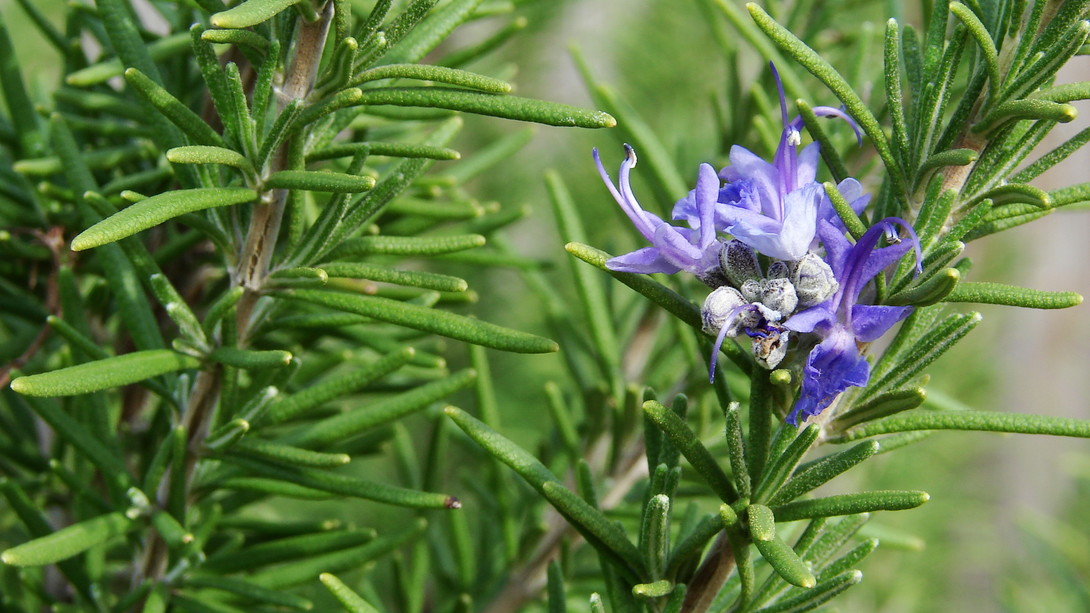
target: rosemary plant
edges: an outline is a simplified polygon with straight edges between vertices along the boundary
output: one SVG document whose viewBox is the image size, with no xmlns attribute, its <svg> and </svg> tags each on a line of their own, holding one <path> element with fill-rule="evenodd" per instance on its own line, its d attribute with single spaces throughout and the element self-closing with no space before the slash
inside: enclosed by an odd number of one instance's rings
<svg viewBox="0 0 1090 613">
<path fill-rule="evenodd" d="M 1090 141 L 1090 128 L 1042 154 L 1037 146 L 1090 95 L 1090 83 L 1057 84 L 1056 75 L 1087 44 L 1090 0 L 1010 0 L 925 3 L 902 18 L 899 3 L 693 1 L 651 10 L 695 14 L 713 44 L 703 56 L 728 84 L 680 95 L 693 115 L 710 119 L 678 138 L 645 115 L 650 109 L 594 77 L 597 67 L 576 49 L 575 59 L 596 111 L 512 94 L 510 56 L 530 18 L 549 22 L 565 5 L 529 0 L 219 0 L 71 3 L 60 30 L 34 1 L 18 0 L 19 9 L 63 63 L 62 84 L 40 96 L 15 56 L 8 5 L 0 17 L 0 163 L 2 388 L 0 403 L 0 609 L 16 611 L 473 611 L 768 612 L 816 610 L 862 580 L 861 564 L 880 544 L 914 539 L 868 523 L 873 513 L 916 508 L 930 499 L 922 490 L 831 490 L 826 483 L 882 453 L 906 449 L 943 429 L 1090 438 L 1090 421 L 967 407 L 927 389 L 929 367 L 982 322 L 972 303 L 1050 309 L 1078 306 L 1081 295 L 1006 285 L 970 269 L 971 242 L 1090 201 L 1090 183 L 1046 191 L 1030 183 Z M 563 154 L 586 162 L 544 173 L 544 190 L 572 266 L 562 277 L 522 250 L 521 207 L 478 200 L 467 182 L 510 173 L 530 135 L 525 129 L 491 140 L 461 161 L 459 129 L 496 123 L 463 115 L 613 131 L 592 133 L 598 150 Z M 1085 561 L 1042 527 L 1036 532 L 1071 578 Z M 826 4 L 886 23 L 884 30 L 846 26 Z M 529 292 L 499 291 L 499 269 L 512 269 Z M 534 364 L 497 356 L 558 351 L 558 360 Z M 624 238 L 613 200 L 640 234 L 638 245 Z M 527 331 L 541 317 L 555 341 Z M 1071 543 L 1087 538 L 1071 518 Z M 1012 590 L 1008 604 L 1035 600 Z"/>
</svg>

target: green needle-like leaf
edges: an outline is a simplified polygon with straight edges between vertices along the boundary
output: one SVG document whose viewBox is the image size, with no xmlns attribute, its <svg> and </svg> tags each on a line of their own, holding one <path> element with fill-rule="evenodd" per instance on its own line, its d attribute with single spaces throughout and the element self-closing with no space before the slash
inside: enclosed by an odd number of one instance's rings
<svg viewBox="0 0 1090 613">
<path fill-rule="evenodd" d="M 941 301 L 949 301 L 949 295 L 956 290 L 961 278 L 961 272 L 954 267 L 941 270 L 921 283 L 890 296 L 884 303 L 891 305 L 904 305 L 929 306 Z"/>
<path fill-rule="evenodd" d="M 442 88 L 423 87 L 419 88 L 389 88 L 366 90 L 355 104 L 370 105 L 388 105 L 445 109 L 564 127 L 603 128 L 616 126 L 616 120 L 605 112 L 593 111 L 557 103 L 514 96 L 498 95 Z"/>
<path fill-rule="evenodd" d="M 333 595 L 341 604 L 348 613 L 381 613 L 352 590 L 333 574 L 327 573 L 323 573 L 318 577 L 322 583 Z"/>
<path fill-rule="evenodd" d="M 597 551 L 610 557 L 620 568 L 625 570 L 634 578 L 646 577 L 647 573 L 639 551 L 633 543 L 628 539 L 620 526 L 607 518 L 597 509 L 590 505 L 580 497 L 555 481 L 545 481 L 541 487 L 541 492 L 545 497 L 588 541 Z"/>
<path fill-rule="evenodd" d="M 250 369 L 259 369 L 289 365 L 293 357 L 290 352 L 281 350 L 253 350 L 230 347 L 218 347 L 209 354 L 208 359 L 239 368 Z"/>
<path fill-rule="evenodd" d="M 648 570 L 651 578 L 661 578 L 665 569 L 669 547 L 670 511 L 671 502 L 668 496 L 661 494 L 651 497 L 645 507 L 640 536 L 640 542 L 643 558 L 648 565 Z"/>
<path fill-rule="evenodd" d="M 750 533 L 757 548 L 765 559 L 778 575 L 791 584 L 805 588 L 813 588 L 816 584 L 816 580 L 808 566 L 791 547 L 776 535 L 774 513 L 767 507 L 755 503 L 747 508 L 750 525 Z"/>
<path fill-rule="evenodd" d="M 467 413 L 455 407 L 448 407 L 443 410 L 466 434 L 492 455 L 512 469 L 538 491 L 542 492 L 545 483 L 559 481 L 556 476 L 534 456 Z"/>
<path fill-rule="evenodd" d="M 467 369 L 446 378 L 416 387 L 404 393 L 377 401 L 357 409 L 336 415 L 317 422 L 301 431 L 288 437 L 286 441 L 296 445 L 308 447 L 322 447 L 334 442 L 352 437 L 368 429 L 391 422 L 401 417 L 421 410 L 472 383 L 476 377 L 476 372 L 471 369 Z"/>
<path fill-rule="evenodd" d="M 184 104 L 142 72 L 134 68 L 128 68 L 124 74 L 126 80 L 140 96 L 144 98 L 195 143 L 202 145 L 224 147 L 225 143 L 220 135 Z"/>
<path fill-rule="evenodd" d="M 558 351 L 558 346 L 554 341 L 527 333 L 513 330 L 444 311 L 380 297 L 349 294 L 317 290 L 294 290 L 275 294 L 287 299 L 303 301 L 334 309 L 366 316 L 411 328 L 497 349 L 521 353 L 544 353 Z"/>
<path fill-rule="evenodd" d="M 767 465 L 760 482 L 754 490 L 752 500 L 758 503 L 765 503 L 785 481 L 805 454 L 816 440 L 821 430 L 816 424 L 812 424 L 800 432 L 779 457 L 773 457 L 771 462 Z"/>
<path fill-rule="evenodd" d="M 0 561 L 11 566 L 40 566 L 57 562 L 78 554 L 124 533 L 136 526 L 132 519 L 119 512 L 103 515 L 68 526 L 50 534 L 6 550 L 0 556 Z"/>
<path fill-rule="evenodd" d="M 260 476 L 298 485 L 303 487 L 348 497 L 359 498 L 397 506 L 420 509 L 459 509 L 461 505 L 457 498 L 444 494 L 427 492 L 397 487 L 374 481 L 365 480 L 316 469 L 277 465 L 244 457 L 230 451 L 224 458 Z"/>
<path fill-rule="evenodd" d="M 265 423 L 274 424 L 290 420 L 324 403 L 334 399 L 347 396 L 365 387 L 408 363 L 416 353 L 412 347 L 403 347 L 363 367 L 355 368 L 351 372 L 324 379 L 318 383 L 282 398 L 270 408 L 264 420 Z"/>
<path fill-rule="evenodd" d="M 213 14 L 210 19 L 211 24 L 218 28 L 227 28 L 238 29 L 251 27 L 266 21 L 286 9 L 300 2 L 302 0 L 247 0 L 228 10 Z"/>
<path fill-rule="evenodd" d="M 12 381 L 11 388 L 18 393 L 30 396 L 49 397 L 79 395 L 129 384 L 170 372 L 201 367 L 200 360 L 171 350 L 160 349 L 134 352 L 81 364 L 46 373 L 20 377 Z"/>
<path fill-rule="evenodd" d="M 396 255 L 413 256 L 438 255 L 473 249 L 486 245 L 487 239 L 479 234 L 409 237 L 407 236 L 368 236 L 349 239 L 341 243 L 329 254 L 330 258 L 336 259 L 372 255 Z"/>
<path fill-rule="evenodd" d="M 395 64 L 382 66 L 365 71 L 357 75 L 351 82 L 350 86 L 356 86 L 366 82 L 383 79 L 414 79 L 439 82 L 477 90 L 488 93 L 503 94 L 509 93 L 512 88 L 510 84 L 503 81 L 468 71 L 436 66 L 417 64 Z"/>
<path fill-rule="evenodd" d="M 254 167 L 246 157 L 234 150 L 221 147 L 195 145 L 191 146 L 176 147 L 168 150 L 166 154 L 167 160 L 173 163 L 194 164 L 220 164 L 235 167 L 250 175 L 256 174 Z"/>
<path fill-rule="evenodd" d="M 274 173 L 265 180 L 265 187 L 272 189 L 297 189 L 321 192 L 344 193 L 356 193 L 369 190 L 374 187 L 376 182 L 373 177 L 334 172 L 295 170 L 285 170 Z"/>
<path fill-rule="evenodd" d="M 1041 309 L 1058 309 L 1074 307 L 1083 303 L 1083 297 L 1078 293 L 1061 291 L 1055 292 L 1036 290 L 997 283 L 975 282 L 966 282 L 958 285 L 943 301 L 950 302 L 963 302 L 1005 305 Z"/>
<path fill-rule="evenodd" d="M 755 613 L 789 613 L 813 610 L 847 589 L 861 582 L 864 574 L 857 570 L 851 570 L 828 580 L 812 586 L 807 590 L 796 595 L 781 599 L 772 605 L 758 609 Z"/>
<path fill-rule="evenodd" d="M 179 216 L 201 210 L 251 202 L 257 198 L 257 191 L 245 188 L 197 188 L 193 189 L 168 191 L 140 201 L 99 222 L 76 236 L 72 241 L 72 250 L 79 251 L 111 243 Z"/>
<path fill-rule="evenodd" d="M 657 401 L 649 401 L 643 404 L 644 413 L 670 440 L 681 452 L 723 502 L 734 503 L 738 497 L 733 485 L 716 460 L 681 418 L 674 412 Z"/>
<path fill-rule="evenodd" d="M 887 510 L 903 510 L 917 507 L 927 502 L 930 498 L 927 493 L 919 491 L 894 491 L 876 491 L 832 496 L 821 498 L 793 502 L 773 507 L 772 511 L 778 521 L 787 522 L 813 518 L 864 513 Z"/>
<path fill-rule="evenodd" d="M 959 2 L 949 2 L 949 11 L 963 23 L 976 41 L 982 52 L 988 72 L 989 93 L 991 100 L 996 101 L 1001 81 L 1000 70 L 998 54 L 995 43 L 987 29 L 974 12 L 965 5 Z"/>
<path fill-rule="evenodd" d="M 71 73 L 65 77 L 65 83 L 77 87 L 87 87 L 101 83 L 123 74 L 125 68 L 121 59 L 115 57 Z M 146 46 L 148 54 L 153 61 L 160 61 L 180 54 L 189 50 L 191 37 L 189 32 L 183 32 L 159 39 Z"/>
<path fill-rule="evenodd" d="M 802 495 L 818 487 L 877 453 L 879 449 L 879 443 L 875 441 L 867 441 L 842 452 L 832 454 L 802 466 L 776 493 L 769 501 L 770 506 L 789 502 Z"/>
<path fill-rule="evenodd" d="M 1084 438 L 1090 438 L 1090 420 L 1084 420 L 1042 415 L 982 411 L 914 411 L 856 427 L 835 438 L 831 438 L 830 442 L 847 442 L 881 434 L 929 430 L 956 430 L 1038 434 Z"/>
</svg>

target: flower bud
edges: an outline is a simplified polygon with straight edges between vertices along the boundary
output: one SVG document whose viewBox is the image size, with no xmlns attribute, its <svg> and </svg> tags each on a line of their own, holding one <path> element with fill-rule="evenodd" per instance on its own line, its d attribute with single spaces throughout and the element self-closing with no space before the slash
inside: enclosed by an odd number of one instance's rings
<svg viewBox="0 0 1090 613">
<path fill-rule="evenodd" d="M 737 289 L 727 286 L 723 286 L 716 289 L 707 296 L 701 311 L 704 332 L 715 335 L 719 333 L 723 326 L 728 324 L 728 318 L 734 313 L 733 321 L 729 322 L 732 329 L 727 334 L 732 336 L 737 333 L 738 328 L 757 325 L 759 315 L 748 309 L 741 309 L 748 305 L 749 301 L 745 300 Z"/>
<path fill-rule="evenodd" d="M 791 278 L 791 270 L 789 264 L 782 261 L 776 260 L 769 264 L 767 278 L 770 279 L 776 279 L 780 278 L 789 279 Z"/>
<path fill-rule="evenodd" d="M 795 310 L 799 303 L 795 288 L 787 278 L 766 279 L 762 284 L 761 293 L 759 301 L 769 308 L 778 312 L 785 318 Z"/>
<path fill-rule="evenodd" d="M 719 253 L 720 266 L 728 280 L 734 287 L 739 288 L 748 280 L 761 279 L 761 273 L 756 253 L 752 248 L 737 240 L 725 242 Z"/>
<path fill-rule="evenodd" d="M 834 295 L 840 287 L 829 265 L 814 253 L 807 253 L 795 264 L 792 278 L 799 306 L 808 307 L 816 305 L 827 300 Z"/>
</svg>

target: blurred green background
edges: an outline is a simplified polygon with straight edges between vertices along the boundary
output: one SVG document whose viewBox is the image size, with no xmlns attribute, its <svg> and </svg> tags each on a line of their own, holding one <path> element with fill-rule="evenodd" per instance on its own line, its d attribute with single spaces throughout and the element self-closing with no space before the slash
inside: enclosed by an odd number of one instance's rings
<svg viewBox="0 0 1090 613">
<path fill-rule="evenodd" d="M 842 492 L 855 487 L 928 490 L 931 502 L 916 511 L 883 514 L 871 522 L 919 539 L 922 551 L 883 547 L 861 566 L 867 580 L 834 603 L 837 610 L 884 612 L 1090 611 L 1090 448 L 1084 440 L 981 434 L 943 433 L 877 460 L 833 483 Z M 728 93 L 729 66 L 712 32 L 716 26 L 738 39 L 712 3 L 701 0 L 560 0 L 516 3 L 530 23 L 524 34 L 472 69 L 511 78 L 520 94 L 584 106 L 593 105 L 568 49 L 578 46 L 596 77 L 609 84 L 634 107 L 664 142 L 688 181 L 703 160 L 722 166 L 720 142 L 727 136 L 760 153 L 766 153 L 750 124 L 744 121 L 723 134 L 714 119 L 713 99 Z M 977 408 L 1090 418 L 1090 326 L 1087 305 L 1055 313 L 982 306 L 984 322 L 968 339 L 930 368 L 934 393 Z M 510 207 L 529 205 L 533 212 L 507 234 L 521 254 L 550 262 L 547 277 L 558 296 L 573 296 L 562 243 L 555 232 L 541 173 L 552 167 L 565 178 L 582 212 L 591 243 L 615 254 L 637 247 L 635 234 L 601 184 L 589 153 L 597 145 L 612 173 L 621 157 L 619 136 L 611 132 L 538 128 L 531 144 L 470 186 L 475 197 Z M 968 252 L 976 264 L 969 278 L 1090 294 L 1090 216 L 1065 210 L 1008 233 L 970 244 Z M 506 434 L 532 449 L 547 422 L 540 386 L 560 372 L 560 356 L 492 355 Z M 483 299 L 472 310 L 484 319 L 522 329 L 545 331 L 541 309 L 516 272 L 463 272 Z M 806 39 L 814 46 L 873 44 L 894 3 L 824 2 L 825 10 L 841 16 Z M 10 0 L 0 0 L 31 89 L 44 102 L 57 81 L 57 59 Z M 466 153 L 524 127 L 507 122 L 472 117 L 456 147 Z M 1082 151 L 1036 181 L 1044 190 L 1086 181 L 1090 152 Z M 748 49 L 739 54 L 737 76 L 742 87 L 769 87 L 764 58 Z M 469 44 L 495 27 L 487 20 L 455 33 L 449 43 L 453 48 Z M 1089 124 L 1090 108 L 1083 106 L 1084 115 L 1045 142 L 1054 145 Z M 1060 75 L 1068 80 L 1090 78 L 1088 60 L 1081 56 Z M 862 53 L 861 74 L 880 69 L 880 55 Z M 634 188 L 649 208 L 662 207 L 640 183 L 636 167 Z M 834 104 L 833 96 L 815 86 L 808 99 L 813 104 Z M 41 9 L 56 17 L 63 8 L 63 0 L 40 0 Z M 913 24 L 917 7 L 905 7 L 898 16 Z M 861 177 L 869 189 L 878 186 L 874 177 Z"/>
</svg>

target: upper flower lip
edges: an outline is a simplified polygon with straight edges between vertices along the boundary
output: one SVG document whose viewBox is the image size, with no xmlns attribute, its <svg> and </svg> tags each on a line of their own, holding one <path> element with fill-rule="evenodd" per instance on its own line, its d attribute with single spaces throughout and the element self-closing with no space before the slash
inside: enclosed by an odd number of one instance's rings
<svg viewBox="0 0 1090 613">
<path fill-rule="evenodd" d="M 646 273 L 659 272 L 670 273 L 685 270 L 701 277 L 717 266 L 719 245 L 715 218 L 720 182 L 713 168 L 707 164 L 700 165 L 696 187 L 687 198 L 692 201 L 695 215 L 690 221 L 691 228 L 674 226 L 642 208 L 631 189 L 630 174 L 637 161 L 635 151 L 630 145 L 624 144 L 626 155 L 620 166 L 617 185 L 613 183 L 601 162 L 597 149 L 593 149 L 593 156 L 600 175 L 616 201 L 638 230 L 653 246 L 610 259 L 607 263 L 609 269 L 626 272 Z"/>
</svg>

